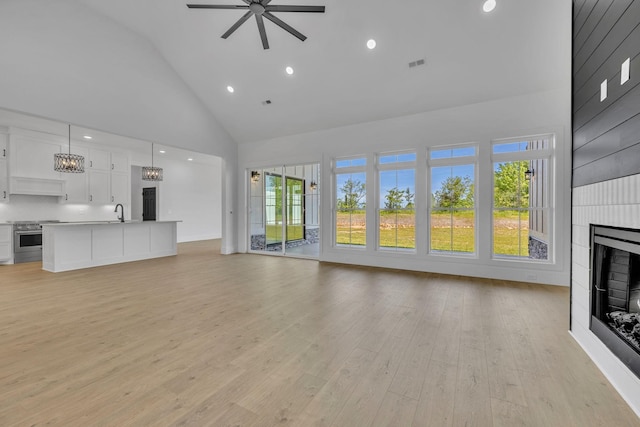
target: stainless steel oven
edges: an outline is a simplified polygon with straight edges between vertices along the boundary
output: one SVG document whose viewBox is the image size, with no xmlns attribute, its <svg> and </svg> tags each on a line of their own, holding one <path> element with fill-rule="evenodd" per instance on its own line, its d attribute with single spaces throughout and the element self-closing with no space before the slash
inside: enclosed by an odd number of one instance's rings
<svg viewBox="0 0 640 427">
<path fill-rule="evenodd" d="M 32 222 L 15 222 L 13 226 L 14 238 L 14 262 L 18 263 L 42 260 L 42 227 L 40 223 Z"/>
</svg>

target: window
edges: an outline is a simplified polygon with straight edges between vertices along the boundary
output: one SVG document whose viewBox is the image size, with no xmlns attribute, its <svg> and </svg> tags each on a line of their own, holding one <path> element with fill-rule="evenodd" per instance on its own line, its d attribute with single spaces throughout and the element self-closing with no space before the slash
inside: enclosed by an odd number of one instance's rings
<svg viewBox="0 0 640 427">
<path fill-rule="evenodd" d="M 430 252 L 444 254 L 470 254 L 475 253 L 476 241 L 476 202 L 475 204 L 477 149 L 476 145 L 463 147 L 430 150 L 429 155 L 430 177 L 431 188 L 430 195 Z"/>
<path fill-rule="evenodd" d="M 334 169 L 336 202 L 335 209 L 335 243 L 341 246 L 362 247 L 366 246 L 366 158 L 353 158 L 336 160 Z"/>
<path fill-rule="evenodd" d="M 510 258 L 536 260 L 549 260 L 551 244 L 551 219 L 549 207 L 549 185 L 552 178 L 550 168 L 550 160 L 552 152 L 552 136 L 547 136 L 523 140 L 494 143 L 492 148 L 493 166 L 493 256 L 499 258 Z"/>
<path fill-rule="evenodd" d="M 399 153 L 401 154 L 382 155 L 378 158 L 379 188 L 379 207 L 378 211 L 379 229 L 379 247 L 387 249 L 415 249 L 415 175 L 416 153 Z"/>
</svg>

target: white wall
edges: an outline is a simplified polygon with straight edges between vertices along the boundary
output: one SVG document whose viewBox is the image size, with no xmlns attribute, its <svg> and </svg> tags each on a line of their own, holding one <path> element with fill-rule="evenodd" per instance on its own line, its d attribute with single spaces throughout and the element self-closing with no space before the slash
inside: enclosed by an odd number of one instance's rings
<svg viewBox="0 0 640 427">
<path fill-rule="evenodd" d="M 225 215 L 222 219 L 223 227 L 223 252 L 227 253 L 235 251 L 235 221 L 233 217 L 236 201 L 235 179 L 237 160 L 236 144 L 199 99 L 148 41 L 111 20 L 77 3 L 64 0 L 1 0 L 0 9 L 0 107 L 139 139 L 180 146 L 195 151 L 222 157 Z"/>
<path fill-rule="evenodd" d="M 570 156 L 571 150 L 570 129 L 570 84 L 564 89 L 534 94 L 362 124 L 239 145 L 239 171 L 281 164 L 300 164 L 321 161 L 321 260 L 424 271 L 565 285 L 569 285 L 570 195 Z M 557 149 L 556 186 L 553 203 L 557 218 L 555 241 L 555 265 L 518 262 L 505 263 L 490 259 L 490 250 L 481 250 L 476 259 L 461 259 L 453 257 L 427 257 L 423 254 L 399 254 L 377 251 L 372 246 L 365 251 L 342 249 L 332 245 L 331 181 L 330 164 L 332 158 L 344 156 L 408 149 L 414 149 L 421 153 L 431 146 L 471 142 L 479 143 L 482 152 L 480 161 L 489 166 L 488 155 L 491 139 L 555 133 Z M 241 252 L 247 251 L 246 184 L 248 178 L 240 171 L 237 179 L 245 185 L 241 194 L 241 215 L 238 234 L 239 248 Z M 480 172 L 479 187 L 479 206 L 483 212 L 489 212 L 481 206 L 491 199 L 491 169 Z M 478 234 L 481 241 L 490 242 L 490 216 L 486 214 L 479 218 Z M 424 223 L 418 218 L 418 227 L 424 227 Z"/>
<path fill-rule="evenodd" d="M 217 158 L 212 159 L 212 164 L 205 164 L 161 158 L 156 161 L 155 165 L 163 168 L 164 181 L 156 183 L 150 183 L 138 179 L 140 188 L 156 186 L 158 190 L 156 194 L 158 206 L 156 220 L 179 220 L 178 227 L 178 242 L 204 240 L 221 238 L 222 234 L 222 176 L 221 159 Z M 141 196 L 138 203 L 142 203 Z"/>
<path fill-rule="evenodd" d="M 640 229 L 640 174 L 580 187 L 573 189 L 572 275 L 571 333 L 585 350 L 635 412 L 640 416 L 640 379 L 633 374 L 589 329 L 590 320 L 590 224 Z"/>
</svg>

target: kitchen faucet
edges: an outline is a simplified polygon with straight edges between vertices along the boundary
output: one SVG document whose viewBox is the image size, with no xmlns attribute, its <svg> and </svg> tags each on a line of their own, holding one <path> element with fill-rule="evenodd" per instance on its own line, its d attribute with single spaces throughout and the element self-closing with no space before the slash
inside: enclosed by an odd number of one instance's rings
<svg viewBox="0 0 640 427">
<path fill-rule="evenodd" d="M 117 218 L 121 221 L 119 222 L 125 222 L 124 215 L 124 209 L 123 205 L 119 203 L 119 204 L 116 205 L 115 208 L 114 212 L 118 212 L 118 207 L 122 208 L 121 209 L 121 216 L 120 216 Z"/>
</svg>

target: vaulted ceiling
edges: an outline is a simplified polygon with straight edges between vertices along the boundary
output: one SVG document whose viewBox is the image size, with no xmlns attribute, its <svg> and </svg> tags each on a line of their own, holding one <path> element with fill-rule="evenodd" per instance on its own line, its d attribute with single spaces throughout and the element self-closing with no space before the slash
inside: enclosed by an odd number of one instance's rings
<svg viewBox="0 0 640 427">
<path fill-rule="evenodd" d="M 558 88 L 566 83 L 568 70 L 555 64 L 566 64 L 566 52 L 559 49 L 558 39 L 570 23 L 558 11 L 558 0 L 497 0 L 497 8 L 489 14 L 482 11 L 483 0 L 272 0 L 272 5 L 325 5 L 326 13 L 274 13 L 309 38 L 304 43 L 265 19 L 270 49 L 263 50 L 255 20 L 250 19 L 226 40 L 220 36 L 244 14 L 245 10 L 218 10 L 188 9 L 185 3 L 245 5 L 244 0 L 75 0 L 127 27 L 150 41 L 237 142 L 254 141 L 468 104 Z M 368 50 L 365 43 L 372 38 L 377 41 L 376 49 Z M 425 65 L 409 67 L 410 63 L 424 58 Z M 295 70 L 291 77 L 285 73 L 287 65 Z M 234 94 L 227 91 L 227 85 L 234 86 Z"/>
</svg>

